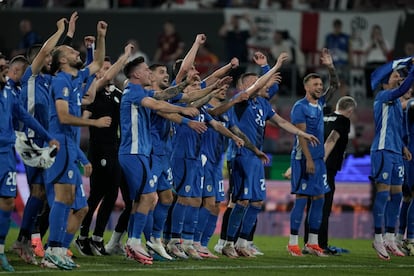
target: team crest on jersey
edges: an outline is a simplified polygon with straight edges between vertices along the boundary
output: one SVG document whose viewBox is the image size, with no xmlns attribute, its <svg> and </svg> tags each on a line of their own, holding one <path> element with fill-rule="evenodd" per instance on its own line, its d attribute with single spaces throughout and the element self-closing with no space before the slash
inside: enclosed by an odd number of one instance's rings
<svg viewBox="0 0 414 276">
<path fill-rule="evenodd" d="M 389 178 L 387 177 L 389 176 L 387 172 L 384 172 L 382 175 L 382 176 L 384 180 Z"/>
<path fill-rule="evenodd" d="M 155 183 L 154 179 L 151 179 L 149 182 L 150 187 L 153 188 L 155 185 Z"/>
<path fill-rule="evenodd" d="M 64 97 L 68 97 L 69 95 L 69 91 L 68 87 L 64 87 L 63 90 L 63 95 Z"/>
<path fill-rule="evenodd" d="M 244 188 L 244 194 L 247 195 L 249 191 L 248 188 Z"/>
<path fill-rule="evenodd" d="M 212 185 L 207 185 L 207 191 L 210 192 L 212 191 Z"/>
<path fill-rule="evenodd" d="M 307 183 L 302 183 L 301 188 L 302 190 L 306 190 L 307 186 Z"/>
<path fill-rule="evenodd" d="M 69 169 L 68 174 L 69 179 L 72 179 L 73 177 L 74 172 L 71 170 L 70 171 Z"/>
<path fill-rule="evenodd" d="M 101 161 L 100 162 L 102 167 L 104 167 L 108 164 L 107 163 L 106 159 L 101 159 Z"/>
<path fill-rule="evenodd" d="M 191 186 L 190 185 L 186 185 L 185 188 L 185 192 L 188 192 L 186 193 L 190 192 L 191 188 Z"/>
</svg>

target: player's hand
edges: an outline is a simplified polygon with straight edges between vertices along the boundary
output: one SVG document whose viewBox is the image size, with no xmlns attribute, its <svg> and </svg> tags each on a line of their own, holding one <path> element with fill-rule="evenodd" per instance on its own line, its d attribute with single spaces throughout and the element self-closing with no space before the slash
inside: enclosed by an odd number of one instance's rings
<svg viewBox="0 0 414 276">
<path fill-rule="evenodd" d="M 92 47 L 92 45 L 95 41 L 95 37 L 93 36 L 85 36 L 84 39 L 84 44 L 86 48 L 88 48 Z"/>
<path fill-rule="evenodd" d="M 63 32 L 65 29 L 65 24 L 67 21 L 67 19 L 65 18 L 61 18 L 61 19 L 57 21 L 56 25 L 58 30 Z"/>
<path fill-rule="evenodd" d="M 289 57 L 287 53 L 286 52 L 282 52 L 279 56 L 275 65 L 275 66 L 278 70 L 288 58 Z"/>
<path fill-rule="evenodd" d="M 321 54 L 321 63 L 324 65 L 329 66 L 327 67 L 333 66 L 333 60 L 331 55 L 328 49 L 327 48 L 323 48 Z"/>
<path fill-rule="evenodd" d="M 58 150 L 60 149 L 60 145 L 59 141 L 55 140 L 57 139 L 53 139 L 51 140 L 50 140 L 48 144 L 49 144 L 49 147 L 54 147 L 52 146 L 56 147 L 57 151 Z"/>
<path fill-rule="evenodd" d="M 239 103 L 245 101 L 249 99 L 249 95 L 247 93 L 243 92 L 240 92 L 233 97 L 233 101 L 236 103 Z"/>
<path fill-rule="evenodd" d="M 111 125 L 112 119 L 112 118 L 108 116 L 103 116 L 105 117 L 100 117 L 100 118 L 95 120 L 95 126 L 99 128 L 109 127 Z"/>
<path fill-rule="evenodd" d="M 234 135 L 233 140 L 237 146 L 239 148 L 244 146 L 244 140 L 243 140 L 237 136 L 235 136 Z"/>
<path fill-rule="evenodd" d="M 262 52 L 258 51 L 254 53 L 253 58 L 254 61 L 257 65 L 262 66 L 266 65 L 268 64 L 266 54 L 265 56 Z"/>
<path fill-rule="evenodd" d="M 196 37 L 196 38 L 195 42 L 199 44 L 200 45 L 205 43 L 207 38 L 205 34 L 198 34 Z"/>
<path fill-rule="evenodd" d="M 99 21 L 97 25 L 97 31 L 98 35 L 105 36 L 107 31 L 108 24 L 104 21 Z"/>
<path fill-rule="evenodd" d="M 200 134 L 204 133 L 207 129 L 208 128 L 205 122 L 201 122 L 193 120 L 191 120 L 188 122 L 188 126 L 199 134 Z"/>
<path fill-rule="evenodd" d="M 313 174 L 315 173 L 315 165 L 312 159 L 307 159 L 306 162 L 306 173 Z"/>
<path fill-rule="evenodd" d="M 180 112 L 184 115 L 186 115 L 192 117 L 199 115 L 199 110 L 197 108 L 193 107 L 183 107 L 182 111 Z"/>
<path fill-rule="evenodd" d="M 257 157 L 261 160 L 263 164 L 267 164 L 271 161 L 270 160 L 267 154 L 262 151 L 259 150 L 255 153 Z"/>
<path fill-rule="evenodd" d="M 320 144 L 320 142 L 318 138 L 313 135 L 309 134 L 305 132 L 304 133 L 303 137 L 310 142 L 312 146 L 316 146 L 316 145 Z"/>
<path fill-rule="evenodd" d="M 412 154 L 407 147 L 404 147 L 403 150 L 403 155 L 404 159 L 408 160 L 406 161 L 411 161 L 412 159 Z"/>
<path fill-rule="evenodd" d="M 74 34 L 76 29 L 76 21 L 77 21 L 79 17 L 77 11 L 76 11 L 74 12 L 73 12 L 70 18 L 68 28 L 68 34 L 72 36 L 72 38 Z"/>
<path fill-rule="evenodd" d="M 124 54 L 129 57 L 130 56 L 133 49 L 134 49 L 134 45 L 130 43 L 126 45 L 124 49 Z"/>
<path fill-rule="evenodd" d="M 227 85 L 231 83 L 233 79 L 231 76 L 226 76 L 222 78 L 217 82 L 217 86 L 215 87 L 219 88 L 225 85 Z"/>
<path fill-rule="evenodd" d="M 237 57 L 233 57 L 230 62 L 232 70 L 233 69 L 237 69 L 235 68 L 239 67 L 239 59 Z"/>
<path fill-rule="evenodd" d="M 84 176 L 86 177 L 90 177 L 92 173 L 92 165 L 93 164 L 89 163 L 85 165 L 83 165 L 84 171 Z"/>
<path fill-rule="evenodd" d="M 292 175 L 291 168 L 292 167 L 290 167 L 281 175 L 286 179 L 291 179 L 291 173 Z"/>
</svg>

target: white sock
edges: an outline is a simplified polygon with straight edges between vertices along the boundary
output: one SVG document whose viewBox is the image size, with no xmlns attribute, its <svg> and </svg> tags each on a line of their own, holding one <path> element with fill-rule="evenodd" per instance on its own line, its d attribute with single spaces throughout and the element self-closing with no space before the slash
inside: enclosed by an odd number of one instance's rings
<svg viewBox="0 0 414 276">
<path fill-rule="evenodd" d="M 387 233 L 389 232 L 385 233 L 385 235 L 384 240 L 392 242 L 395 240 L 395 236 L 394 233 Z"/>
<path fill-rule="evenodd" d="M 374 238 L 375 241 L 383 243 L 384 240 L 382 234 L 376 234 L 375 233 Z"/>
<path fill-rule="evenodd" d="M 227 240 L 219 239 L 217 244 L 223 246 L 225 245 L 226 241 Z"/>
<path fill-rule="evenodd" d="M 98 236 L 94 235 L 93 234 L 92 239 L 93 241 L 98 242 L 102 242 L 103 241 L 103 237 Z"/>
<path fill-rule="evenodd" d="M 131 238 L 130 241 L 130 245 L 133 247 L 135 247 L 141 244 L 141 239 L 133 238 Z"/>
<path fill-rule="evenodd" d="M 236 246 L 244 248 L 245 247 L 247 247 L 247 240 L 242 238 L 238 238 L 237 243 L 236 241 Z"/>
<path fill-rule="evenodd" d="M 308 243 L 311 244 L 318 244 L 318 234 L 309 233 L 308 238 Z"/>
<path fill-rule="evenodd" d="M 290 234 L 289 239 L 289 245 L 298 245 L 298 235 L 294 235 Z"/>
<path fill-rule="evenodd" d="M 40 233 L 33 233 L 31 236 L 32 239 L 37 239 L 37 238 L 41 239 Z"/>
</svg>

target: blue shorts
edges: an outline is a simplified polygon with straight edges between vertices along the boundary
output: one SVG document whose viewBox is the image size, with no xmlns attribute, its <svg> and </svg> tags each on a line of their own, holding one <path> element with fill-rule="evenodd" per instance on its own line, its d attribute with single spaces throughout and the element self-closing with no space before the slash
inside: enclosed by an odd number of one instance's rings
<svg viewBox="0 0 414 276">
<path fill-rule="evenodd" d="M 202 162 L 198 159 L 173 158 L 172 162 L 173 178 L 175 189 L 178 195 L 184 197 L 195 197 L 197 198 L 202 196 L 202 182 L 200 178 L 201 163 Z"/>
<path fill-rule="evenodd" d="M 291 181 L 291 193 L 296 194 L 310 196 L 315 196 L 324 194 L 330 191 L 329 184 L 328 186 L 327 179 L 326 167 L 322 158 L 314 160 L 315 169 L 315 173 L 313 174 L 306 173 L 306 159 L 299 160 L 293 159 L 291 161 L 292 174 Z"/>
<path fill-rule="evenodd" d="M 14 149 L 11 146 L 8 152 L 0 152 L 0 197 L 16 197 L 17 192 L 16 171 L 16 158 Z"/>
<path fill-rule="evenodd" d="M 204 172 L 203 193 L 202 197 L 215 197 L 215 202 L 222 202 L 224 199 L 224 188 L 222 172 L 221 163 L 217 164 L 214 164 L 209 161 L 207 161 L 204 167 Z"/>
<path fill-rule="evenodd" d="M 71 184 L 75 185 L 80 175 L 78 164 L 78 145 L 71 143 L 63 143 L 59 140 L 61 147 L 57 153 L 55 161 L 50 168 L 45 170 L 45 179 L 47 183 L 52 183 Z"/>
<path fill-rule="evenodd" d="M 233 190 L 232 191 L 232 200 L 248 200 L 253 202 L 265 200 L 266 196 L 266 190 L 264 172 L 264 167 L 260 159 L 255 156 L 236 156 L 233 161 L 232 166 L 232 176 L 231 178 Z"/>
<path fill-rule="evenodd" d="M 371 152 L 371 175 L 376 182 L 385 184 L 390 185 L 402 185 L 404 180 L 404 167 L 403 158 L 401 154 L 399 154 L 384 150 L 377 151 Z"/>
<path fill-rule="evenodd" d="M 172 189 L 173 183 L 173 177 L 172 170 L 170 164 L 169 156 L 165 155 L 151 155 L 151 171 L 157 187 L 157 191 L 163 191 L 167 190 Z"/>
<path fill-rule="evenodd" d="M 45 184 L 44 173 L 44 169 L 42 168 L 33 167 L 25 165 L 25 169 L 27 181 L 29 186 L 33 184 Z"/>
<path fill-rule="evenodd" d="M 151 193 L 156 191 L 156 186 L 151 174 L 149 157 L 143 155 L 133 154 L 119 154 L 119 162 L 121 166 L 123 172 L 128 185 L 129 192 L 131 200 L 138 200 L 141 194 L 146 194 Z"/>
</svg>

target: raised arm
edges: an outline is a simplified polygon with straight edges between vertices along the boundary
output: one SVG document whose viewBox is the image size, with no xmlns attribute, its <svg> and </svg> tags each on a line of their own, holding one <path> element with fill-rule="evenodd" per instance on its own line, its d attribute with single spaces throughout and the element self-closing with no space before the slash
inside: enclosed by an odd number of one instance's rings
<svg viewBox="0 0 414 276">
<path fill-rule="evenodd" d="M 105 38 L 107 30 L 107 23 L 103 21 L 99 21 L 97 25 L 97 37 L 96 42 L 97 40 L 97 45 L 93 61 L 88 67 L 91 75 L 99 71 L 103 64 L 106 51 L 105 50 Z"/>
<path fill-rule="evenodd" d="M 205 44 L 206 38 L 205 34 L 198 34 L 192 46 L 185 56 L 178 72 L 176 76 L 176 83 L 180 83 L 184 77 L 189 71 L 194 64 L 194 61 L 198 50 L 201 44 Z"/>
<path fill-rule="evenodd" d="M 128 44 L 124 49 L 124 52 L 118 59 L 115 63 L 111 65 L 109 69 L 104 73 L 103 77 L 97 80 L 96 81 L 96 89 L 98 90 L 106 86 L 122 69 L 127 62 L 131 54 L 131 52 L 134 46 L 132 44 Z"/>
<path fill-rule="evenodd" d="M 326 101 L 327 101 L 331 98 L 334 91 L 338 90 L 338 89 L 340 85 L 338 76 L 334 66 L 332 57 L 329 52 L 330 51 L 326 48 L 322 48 L 321 58 L 321 62 L 327 67 L 329 75 L 329 86 L 327 89 L 324 93 L 326 97 Z"/>
<path fill-rule="evenodd" d="M 51 52 L 56 45 L 59 40 L 65 29 L 65 24 L 67 21 L 67 19 L 63 18 L 56 22 L 57 27 L 57 31 L 45 42 L 39 52 L 33 60 L 32 65 L 32 71 L 33 75 L 37 75 L 41 70 L 44 65 L 45 60 L 46 58 Z"/>
<path fill-rule="evenodd" d="M 218 69 L 204 79 L 204 80 L 208 86 L 209 85 L 213 83 L 219 79 L 222 78 L 229 73 L 231 69 L 235 69 L 239 66 L 239 62 L 238 58 L 234 57 L 229 63 Z"/>
</svg>

